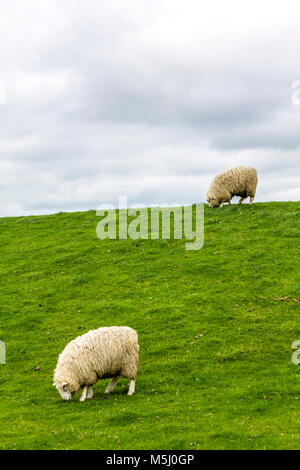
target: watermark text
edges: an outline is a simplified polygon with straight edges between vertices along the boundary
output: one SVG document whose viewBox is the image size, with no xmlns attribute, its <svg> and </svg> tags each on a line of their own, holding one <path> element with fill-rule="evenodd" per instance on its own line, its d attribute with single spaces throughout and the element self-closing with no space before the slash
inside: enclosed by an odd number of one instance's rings
<svg viewBox="0 0 300 470">
<path fill-rule="evenodd" d="M 292 360 L 293 364 L 297 365 L 300 364 L 300 340 L 297 340 L 292 343 L 292 349 L 296 349 L 295 350 L 292 355 Z"/>
<path fill-rule="evenodd" d="M 0 341 L 0 364 L 6 364 L 6 347 L 4 342 L 2 341 Z"/>
<path fill-rule="evenodd" d="M 139 204 L 138 208 L 127 208 L 127 196 L 123 196 L 119 198 L 119 208 L 117 209 L 112 205 L 100 206 L 96 213 L 101 219 L 97 225 L 96 232 L 99 239 L 103 240 L 107 239 L 136 240 L 140 239 L 145 240 L 168 240 L 172 238 L 176 240 L 186 240 L 185 246 L 186 250 L 200 250 L 204 244 L 204 204 L 199 204 L 192 206 L 176 207 L 155 207 L 147 208 Z"/>
</svg>

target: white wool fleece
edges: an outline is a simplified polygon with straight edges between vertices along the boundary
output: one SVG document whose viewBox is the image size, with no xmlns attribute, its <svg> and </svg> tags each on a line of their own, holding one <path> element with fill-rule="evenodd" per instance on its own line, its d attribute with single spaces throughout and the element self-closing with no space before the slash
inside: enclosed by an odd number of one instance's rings
<svg viewBox="0 0 300 470">
<path fill-rule="evenodd" d="M 69 399 L 83 387 L 95 384 L 99 379 L 106 378 L 112 378 L 121 376 L 135 381 L 138 371 L 139 357 L 138 353 L 139 349 L 138 338 L 136 331 L 128 327 L 111 326 L 92 330 L 70 342 L 59 356 L 57 365 L 54 374 L 54 384 L 59 391 L 63 399 Z"/>
<path fill-rule="evenodd" d="M 258 180 L 258 177 L 256 169 L 246 166 L 238 166 L 225 171 L 214 178 L 206 194 L 207 201 L 211 207 L 215 207 L 222 206 L 226 202 L 230 203 L 233 196 L 241 196 L 240 205 L 245 198 L 250 197 L 250 203 L 252 203 L 255 197 Z"/>
</svg>

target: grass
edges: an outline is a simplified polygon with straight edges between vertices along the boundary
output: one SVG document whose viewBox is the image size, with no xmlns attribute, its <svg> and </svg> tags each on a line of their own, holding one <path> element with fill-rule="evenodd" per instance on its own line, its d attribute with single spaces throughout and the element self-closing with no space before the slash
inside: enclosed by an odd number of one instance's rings
<svg viewBox="0 0 300 470">
<path fill-rule="evenodd" d="M 43 216 L 0 219 L 0 337 L 7 347 L 7 365 L 0 365 L 0 449 L 296 449 L 300 449 L 299 392 L 299 368 L 291 362 L 291 343 L 299 338 L 300 288 L 300 202 L 290 203 L 262 203 L 213 209 L 205 208 L 205 245 L 201 251 L 186 251 L 184 240 L 98 240 L 95 230 L 98 219 L 94 211 Z M 58 355 L 69 340 L 93 328 L 112 325 L 128 325 L 138 330 L 140 341 L 140 368 L 135 395 L 127 398 L 128 381 L 122 379 L 109 397 L 103 394 L 107 382 L 99 382 L 94 388 L 94 399 L 81 404 L 76 396 L 71 402 L 63 402 L 51 382 Z"/>
</svg>

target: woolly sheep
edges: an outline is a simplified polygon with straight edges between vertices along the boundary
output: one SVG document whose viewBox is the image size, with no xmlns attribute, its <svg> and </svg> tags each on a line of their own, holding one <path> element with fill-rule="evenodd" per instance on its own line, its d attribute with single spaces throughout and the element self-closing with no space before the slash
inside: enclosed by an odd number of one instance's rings
<svg viewBox="0 0 300 470">
<path fill-rule="evenodd" d="M 232 196 L 241 196 L 239 203 L 240 204 L 248 197 L 250 197 L 250 204 L 252 204 L 256 193 L 256 189 L 258 181 L 258 177 L 256 169 L 246 166 L 237 166 L 221 173 L 214 178 L 206 194 L 207 201 L 210 207 L 222 207 L 225 202 L 231 203 Z"/>
<path fill-rule="evenodd" d="M 139 349 L 138 338 L 136 331 L 128 327 L 111 326 L 92 330 L 70 342 L 59 356 L 57 365 L 54 374 L 54 384 L 59 392 L 63 400 L 68 400 L 82 388 L 83 390 L 80 400 L 82 402 L 93 396 L 92 385 L 96 384 L 99 379 L 108 378 L 113 378 L 104 393 L 111 393 L 115 386 L 120 376 L 130 379 L 128 395 L 132 395 L 135 390 L 135 382 L 138 370 L 139 357 L 138 353 Z"/>
</svg>

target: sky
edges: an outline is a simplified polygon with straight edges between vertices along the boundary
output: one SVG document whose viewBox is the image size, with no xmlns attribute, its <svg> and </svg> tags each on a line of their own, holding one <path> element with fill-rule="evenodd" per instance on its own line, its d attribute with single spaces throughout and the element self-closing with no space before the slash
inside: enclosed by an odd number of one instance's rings
<svg viewBox="0 0 300 470">
<path fill-rule="evenodd" d="M 118 205 L 119 196 L 127 196 L 129 205 L 179 205 L 203 202 L 211 179 L 218 173 L 235 165 L 250 165 L 256 167 L 260 176 L 256 201 L 300 200 L 300 2 L 288 0 L 275 2 L 254 0 L 250 2 L 213 0 L 206 2 L 198 0 L 75 0 L 0 0 L 0 216 L 19 216 L 94 209 L 105 204 Z"/>
</svg>

